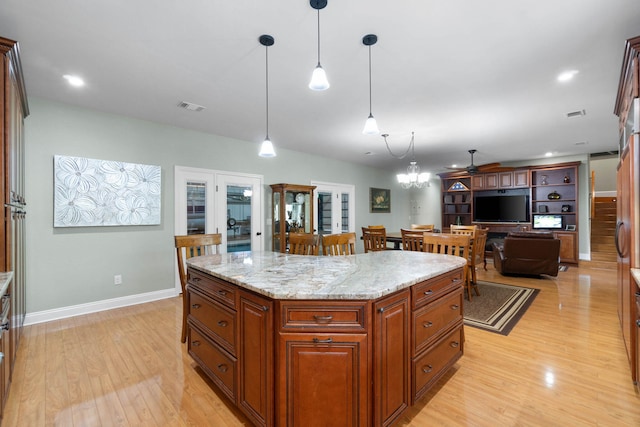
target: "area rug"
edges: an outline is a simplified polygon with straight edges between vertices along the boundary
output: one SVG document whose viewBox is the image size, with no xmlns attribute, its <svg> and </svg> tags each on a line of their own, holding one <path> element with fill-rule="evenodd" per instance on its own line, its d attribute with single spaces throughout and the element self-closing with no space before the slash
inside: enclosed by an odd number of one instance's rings
<svg viewBox="0 0 640 427">
<path fill-rule="evenodd" d="M 507 336 L 531 304 L 539 292 L 539 289 L 535 289 L 482 281 L 478 281 L 479 295 L 473 295 L 472 301 L 464 300 L 464 324 L 470 326 Z"/>
</svg>

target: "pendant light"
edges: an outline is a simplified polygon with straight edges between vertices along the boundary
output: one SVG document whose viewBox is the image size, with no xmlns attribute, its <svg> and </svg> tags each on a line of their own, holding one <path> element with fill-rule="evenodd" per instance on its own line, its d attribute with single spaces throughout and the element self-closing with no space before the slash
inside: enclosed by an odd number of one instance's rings
<svg viewBox="0 0 640 427">
<path fill-rule="evenodd" d="M 365 123 L 363 134 L 370 135 L 375 135 L 379 133 L 379 130 L 375 119 L 372 113 L 372 100 L 371 67 L 371 46 L 377 42 L 377 36 L 373 34 L 368 34 L 363 37 L 362 41 L 364 45 L 368 46 L 369 52 L 369 100 L 370 112 L 368 118 Z"/>
<path fill-rule="evenodd" d="M 327 0 L 310 0 L 311 7 L 317 10 L 317 14 L 318 50 L 318 62 L 316 67 L 313 72 L 311 80 L 309 84 L 309 88 L 316 91 L 322 91 L 328 89 L 330 86 L 325 72 L 320 63 L 320 10 L 327 6 Z"/>
<path fill-rule="evenodd" d="M 265 59 L 266 103 L 266 135 L 265 139 L 262 144 L 259 154 L 260 157 L 275 157 L 276 155 L 273 145 L 269 137 L 269 92 L 268 65 L 268 47 L 274 45 L 274 38 L 269 35 L 261 35 L 259 39 L 260 43 L 265 47 Z"/>
</svg>

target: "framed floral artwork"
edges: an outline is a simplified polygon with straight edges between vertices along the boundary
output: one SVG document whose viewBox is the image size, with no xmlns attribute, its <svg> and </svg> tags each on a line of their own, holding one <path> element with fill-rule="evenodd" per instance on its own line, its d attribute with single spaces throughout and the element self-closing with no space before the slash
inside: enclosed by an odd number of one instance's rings
<svg viewBox="0 0 640 427">
<path fill-rule="evenodd" d="M 114 161 L 55 155 L 54 160 L 54 227 L 117 226 L 142 225 L 157 225 L 161 223 L 161 166 L 137 164 Z"/>
<path fill-rule="evenodd" d="M 370 213 L 390 213 L 390 190 L 388 189 L 370 188 Z"/>
</svg>

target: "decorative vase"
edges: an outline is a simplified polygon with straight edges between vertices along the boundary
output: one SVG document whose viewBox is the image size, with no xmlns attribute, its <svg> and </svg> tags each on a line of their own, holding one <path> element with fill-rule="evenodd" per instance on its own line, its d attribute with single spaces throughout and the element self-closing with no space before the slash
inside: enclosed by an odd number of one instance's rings
<svg viewBox="0 0 640 427">
<path fill-rule="evenodd" d="M 555 191 L 552 192 L 548 194 L 548 199 L 552 200 L 556 200 L 561 198 L 560 194 Z"/>
<path fill-rule="evenodd" d="M 569 175 L 565 175 L 564 178 L 564 183 L 570 183 L 570 179 Z"/>
<path fill-rule="evenodd" d="M 548 184 L 547 179 L 548 178 L 547 175 L 542 175 L 541 178 L 541 185 L 546 185 Z"/>
</svg>

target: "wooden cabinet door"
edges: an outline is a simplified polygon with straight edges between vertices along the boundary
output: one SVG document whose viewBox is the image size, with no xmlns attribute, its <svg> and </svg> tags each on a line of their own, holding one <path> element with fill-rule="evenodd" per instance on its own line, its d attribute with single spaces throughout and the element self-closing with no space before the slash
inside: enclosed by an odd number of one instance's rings
<svg viewBox="0 0 640 427">
<path fill-rule="evenodd" d="M 476 174 L 471 177 L 472 187 L 473 190 L 483 190 L 484 188 L 484 175 L 482 174 Z"/>
<path fill-rule="evenodd" d="M 529 187 L 529 171 L 527 170 L 517 170 L 513 172 L 514 182 L 513 186 L 516 187 Z"/>
<path fill-rule="evenodd" d="M 576 232 L 556 232 L 554 236 L 560 240 L 560 262 L 572 263 L 576 264 L 578 263 L 577 248 L 576 240 L 577 234 Z"/>
<path fill-rule="evenodd" d="M 368 360 L 368 339 L 366 334 L 318 333 L 280 333 L 278 346 L 277 395 L 278 404 L 276 418 L 277 426 L 368 426 L 372 424 L 368 418 L 370 402 L 370 378 Z"/>
<path fill-rule="evenodd" d="M 273 301 L 241 290 L 238 313 L 239 319 L 239 340 L 240 344 L 238 360 L 239 366 L 239 382 L 238 405 L 247 416 L 258 426 L 274 426 L 274 381 L 273 374 L 274 370 L 273 353 Z"/>
<path fill-rule="evenodd" d="M 498 174 L 496 173 L 485 173 L 484 176 L 484 188 L 487 189 L 495 189 L 499 188 L 499 183 Z"/>
<path fill-rule="evenodd" d="M 499 175 L 499 187 L 502 188 L 509 188 L 513 187 L 513 172 L 500 172 Z"/>
<path fill-rule="evenodd" d="M 391 424 L 410 406 L 410 345 L 409 316 L 410 312 L 409 299 L 409 289 L 374 303 L 374 328 L 375 332 L 374 365 L 374 426 L 386 426 Z"/>
</svg>

